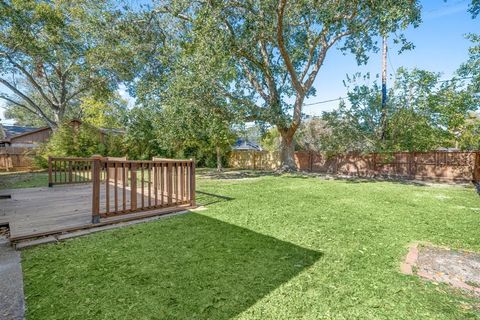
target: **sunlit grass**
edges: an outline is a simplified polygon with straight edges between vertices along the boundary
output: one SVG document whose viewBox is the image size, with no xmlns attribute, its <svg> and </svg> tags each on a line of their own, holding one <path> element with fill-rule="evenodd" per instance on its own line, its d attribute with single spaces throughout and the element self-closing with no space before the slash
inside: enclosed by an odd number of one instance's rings
<svg viewBox="0 0 480 320">
<path fill-rule="evenodd" d="M 426 187 L 390 182 L 366 182 L 332 181 L 294 176 L 264 176 L 259 178 L 221 180 L 198 179 L 198 201 L 208 205 L 206 210 L 36 248 L 23 252 L 23 266 L 28 319 L 340 319 L 462 319 L 479 317 L 478 300 L 442 285 L 437 285 L 398 273 L 399 265 L 411 241 L 424 241 L 449 247 L 480 251 L 480 199 L 471 187 Z"/>
</svg>

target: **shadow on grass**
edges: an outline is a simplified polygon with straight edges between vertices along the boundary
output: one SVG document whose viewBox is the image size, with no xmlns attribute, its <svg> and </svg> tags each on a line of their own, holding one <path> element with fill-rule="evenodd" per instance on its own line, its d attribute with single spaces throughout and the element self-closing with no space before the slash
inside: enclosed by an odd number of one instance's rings
<svg viewBox="0 0 480 320">
<path fill-rule="evenodd" d="M 267 176 L 279 176 L 282 175 L 273 171 L 249 170 L 234 170 L 228 169 L 224 171 L 220 172 L 213 170 L 208 170 L 204 169 L 199 171 L 198 175 L 199 174 L 202 178 L 211 179 L 234 180 L 236 179 L 255 178 Z"/>
<path fill-rule="evenodd" d="M 414 186 L 427 187 L 433 184 L 446 185 L 458 186 L 462 186 L 466 188 L 472 188 L 473 184 L 463 181 L 458 182 L 450 181 L 445 181 L 427 180 L 423 181 L 387 176 L 368 177 L 346 176 L 341 176 L 330 174 L 310 172 L 299 172 L 295 173 L 282 175 L 282 177 L 294 179 L 300 179 L 317 178 L 325 180 L 345 181 L 345 182 L 354 184 L 365 183 L 373 183 L 386 182 L 395 184 L 410 185 Z"/>
<path fill-rule="evenodd" d="M 34 319 L 95 319 L 99 318 L 126 319 L 229 319 L 243 312 L 260 299 L 297 275 L 321 258 L 322 253 L 308 249 L 198 214 L 193 213 L 138 226 L 114 231 L 25 252 L 23 258 L 28 317 Z"/>
<path fill-rule="evenodd" d="M 196 191 L 196 200 L 199 205 L 205 206 L 217 203 L 229 201 L 234 200 L 234 198 L 226 196 L 210 193 L 197 190 Z"/>
</svg>

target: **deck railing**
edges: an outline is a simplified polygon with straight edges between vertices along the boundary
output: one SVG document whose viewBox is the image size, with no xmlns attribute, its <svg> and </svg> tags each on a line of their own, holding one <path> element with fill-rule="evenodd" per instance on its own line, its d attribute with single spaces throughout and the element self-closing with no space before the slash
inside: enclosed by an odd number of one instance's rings
<svg viewBox="0 0 480 320">
<path fill-rule="evenodd" d="M 49 186 L 61 184 L 92 183 L 92 221 L 95 223 L 99 222 L 100 218 L 141 211 L 181 206 L 195 206 L 195 160 L 179 160 L 159 158 L 153 158 L 153 160 L 126 160 L 126 158 L 116 158 L 95 156 L 91 158 L 49 157 Z"/>
<path fill-rule="evenodd" d="M 49 187 L 60 184 L 67 184 L 88 183 L 92 181 L 92 158 L 68 157 L 49 157 L 48 162 L 48 181 Z"/>
<path fill-rule="evenodd" d="M 92 205 L 93 223 L 98 222 L 100 218 L 141 211 L 185 205 L 195 206 L 195 164 L 193 160 L 180 160 L 166 159 L 145 161 L 141 160 L 117 160 L 99 157 L 93 157 L 93 192 Z"/>
</svg>

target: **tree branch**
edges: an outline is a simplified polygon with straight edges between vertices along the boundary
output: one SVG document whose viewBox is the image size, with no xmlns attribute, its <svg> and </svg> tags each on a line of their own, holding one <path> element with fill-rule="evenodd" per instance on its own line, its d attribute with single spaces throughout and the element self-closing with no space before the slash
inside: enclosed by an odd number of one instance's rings
<svg viewBox="0 0 480 320">
<path fill-rule="evenodd" d="M 304 89 L 301 82 L 298 79 L 295 68 L 292 62 L 285 46 L 283 34 L 283 22 L 284 12 L 286 4 L 286 0 L 280 0 L 277 10 L 277 40 L 279 48 L 280 53 L 285 63 L 288 72 L 291 78 L 293 86 L 298 93 L 304 94 Z"/>
<path fill-rule="evenodd" d="M 249 80 L 249 81 L 258 93 L 265 101 L 268 101 L 269 100 L 269 96 L 265 93 L 261 85 L 250 71 L 247 65 L 242 61 L 240 61 L 242 68 L 247 76 L 247 77 Z"/>
<path fill-rule="evenodd" d="M 21 65 L 13 60 L 8 54 L 5 54 L 5 55 L 12 65 L 13 65 L 18 69 L 26 76 L 29 81 L 37 90 L 45 101 L 55 110 L 58 108 L 48 97 L 45 93 L 41 87 L 31 74 Z"/>
<path fill-rule="evenodd" d="M 38 112 L 40 116 L 44 118 L 50 126 L 55 126 L 56 124 L 44 113 L 42 109 L 27 96 L 23 93 L 17 88 L 6 80 L 2 78 L 0 78 L 0 83 L 2 83 L 3 84 L 18 96 L 28 103 L 28 104 Z"/>
</svg>

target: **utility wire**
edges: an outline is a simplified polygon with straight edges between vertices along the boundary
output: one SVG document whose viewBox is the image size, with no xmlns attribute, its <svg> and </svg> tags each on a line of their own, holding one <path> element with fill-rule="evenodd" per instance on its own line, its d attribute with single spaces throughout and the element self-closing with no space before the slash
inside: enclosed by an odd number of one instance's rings
<svg viewBox="0 0 480 320">
<path fill-rule="evenodd" d="M 338 101 L 344 99 L 348 98 L 346 97 L 338 97 L 340 98 L 325 100 L 316 102 L 308 103 L 303 104 L 303 106 L 309 106 L 322 104 L 330 102 Z M 437 82 L 447 82 L 457 80 L 463 80 L 475 78 L 472 76 L 468 77 L 460 77 L 458 78 L 454 77 L 450 79 L 444 80 L 440 80 Z"/>
<path fill-rule="evenodd" d="M 325 103 L 332 102 L 344 99 L 347 97 L 339 97 L 341 98 L 332 99 L 321 101 L 310 103 L 303 104 L 305 105 L 303 106 L 308 106 L 321 104 Z"/>
</svg>

